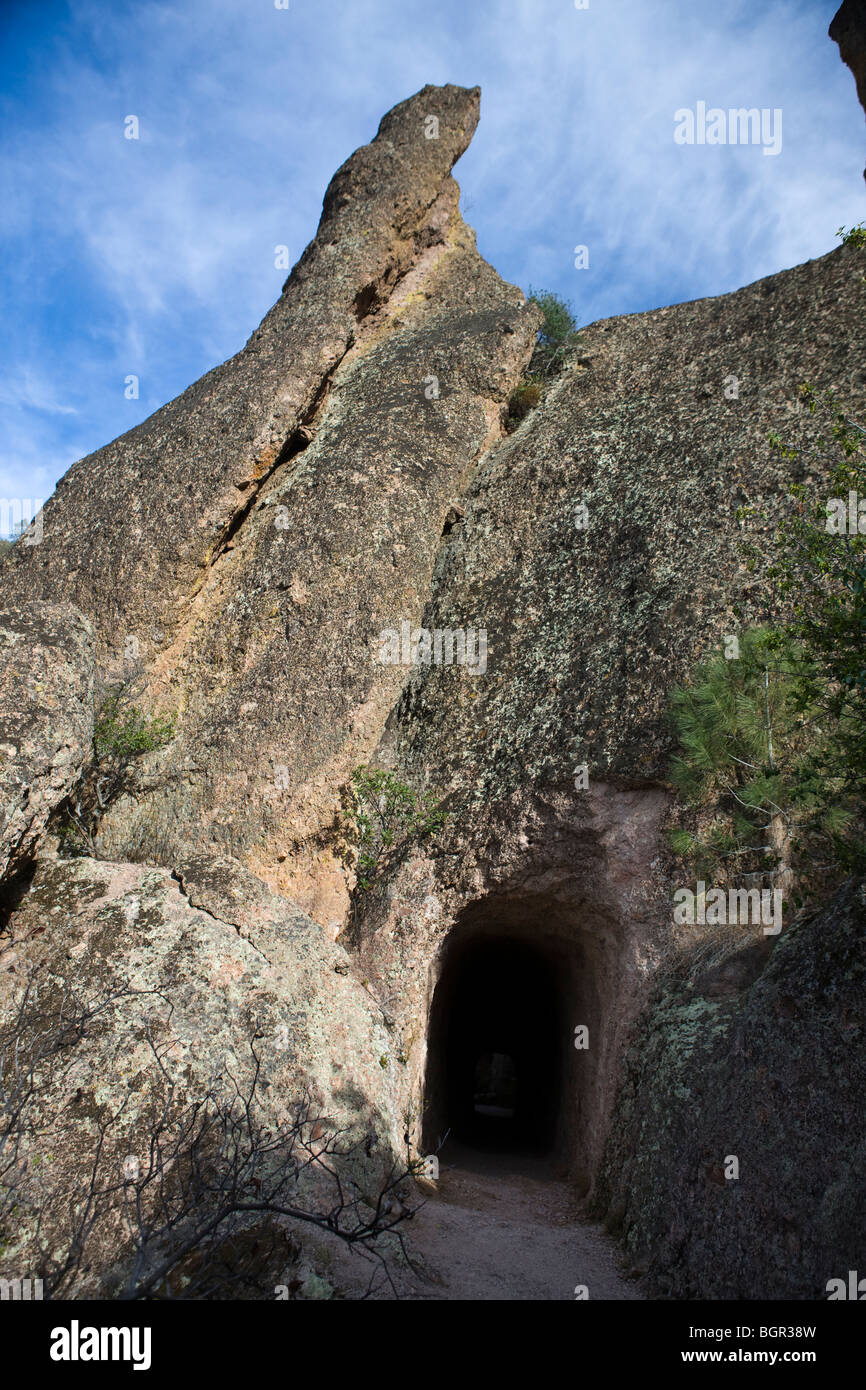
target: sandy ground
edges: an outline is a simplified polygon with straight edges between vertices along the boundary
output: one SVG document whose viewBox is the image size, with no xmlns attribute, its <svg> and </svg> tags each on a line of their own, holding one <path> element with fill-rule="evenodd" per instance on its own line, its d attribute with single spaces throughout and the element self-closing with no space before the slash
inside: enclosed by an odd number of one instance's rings
<svg viewBox="0 0 866 1390">
<path fill-rule="evenodd" d="M 396 1292 L 380 1281 L 372 1299 L 439 1300 L 503 1300 L 574 1301 L 578 1285 L 586 1286 L 589 1299 L 633 1300 L 642 1296 L 637 1285 L 617 1272 L 616 1246 L 603 1229 L 580 1218 L 574 1189 L 555 1174 L 546 1160 L 452 1148 L 442 1155 L 437 1193 L 419 1198 L 424 1206 L 402 1227 L 418 1274 L 414 1274 L 398 1260 L 390 1261 Z M 349 1297 L 363 1296 L 353 1277 L 354 1290 L 345 1289 Z M 369 1278 L 369 1271 L 357 1271 L 358 1275 Z"/>
</svg>

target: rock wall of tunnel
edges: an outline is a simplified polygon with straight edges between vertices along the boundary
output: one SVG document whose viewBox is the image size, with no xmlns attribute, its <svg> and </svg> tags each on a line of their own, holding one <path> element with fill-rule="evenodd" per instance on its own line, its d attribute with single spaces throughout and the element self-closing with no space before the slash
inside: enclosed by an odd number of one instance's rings
<svg viewBox="0 0 866 1390">
<path fill-rule="evenodd" d="M 659 832 L 668 797 L 657 788 L 622 789 L 601 785 L 579 792 L 560 790 L 518 797 L 479 813 L 469 842 L 464 821 L 431 853 L 416 852 L 396 873 L 382 900 L 369 904 L 354 941 L 366 979 L 388 1020 L 393 1043 L 387 1062 L 413 1142 L 421 1152 L 433 1151 L 446 1130 L 473 1141 L 466 1091 L 479 1056 L 493 1052 L 513 1058 L 521 1075 L 519 1111 L 511 1128 L 514 1147 L 550 1152 L 585 1192 L 591 1190 L 600 1163 L 610 1119 L 623 1046 L 666 931 L 666 887 Z M 586 1029 L 586 1045 L 575 1047 L 575 1029 Z"/>
<path fill-rule="evenodd" d="M 600 1162 L 613 1096 L 620 1044 L 631 1015 L 629 978 L 634 972 L 637 943 L 627 923 L 614 917 L 602 903 L 585 900 L 573 903 L 552 893 L 501 898 L 491 896 L 468 906 L 446 938 L 430 972 L 435 981 L 429 1005 L 422 1142 L 429 1152 L 448 1129 L 472 1143 L 471 1127 L 459 1110 L 454 1071 L 468 1077 L 478 1055 L 494 1049 L 516 1058 L 520 1076 L 519 1103 L 512 1134 L 503 1134 L 504 1146 L 555 1154 L 582 1188 L 588 1190 Z"/>
</svg>

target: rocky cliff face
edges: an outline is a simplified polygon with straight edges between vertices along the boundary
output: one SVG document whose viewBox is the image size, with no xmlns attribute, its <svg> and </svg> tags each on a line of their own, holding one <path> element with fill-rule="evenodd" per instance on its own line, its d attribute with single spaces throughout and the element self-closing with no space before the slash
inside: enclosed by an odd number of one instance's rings
<svg viewBox="0 0 866 1390">
<path fill-rule="evenodd" d="M 612 1229 L 621 1234 L 637 1267 L 647 1270 L 656 1292 L 668 1297 L 738 1299 L 826 1299 L 828 1282 L 860 1267 L 866 1230 L 863 1175 L 866 1146 L 861 1107 L 866 1079 L 866 950 L 863 943 L 866 914 L 863 885 L 848 884 L 825 912 L 799 924 L 779 941 L 763 971 L 753 948 L 717 969 L 689 968 L 666 976 L 633 1041 L 596 1205 Z"/>
<path fill-rule="evenodd" d="M 479 457 L 501 433 L 500 414 L 535 341 L 536 312 L 481 259 L 457 209 L 458 189 L 448 173 L 476 127 L 479 93 L 449 87 L 425 90 L 385 117 L 375 140 L 349 159 L 328 187 L 319 232 L 285 285 L 284 294 L 241 353 L 128 435 L 72 468 L 45 509 L 46 543 L 16 554 L 6 581 L 11 596 L 63 593 L 95 622 L 107 673 L 146 671 L 145 704 L 179 712 L 178 737 L 132 800 L 116 808 L 103 824 L 100 847 L 111 857 L 168 860 L 183 847 L 231 853 L 337 927 L 347 899 L 338 869 L 318 861 L 349 770 L 370 756 L 405 676 L 402 667 L 375 662 L 382 628 L 420 620 L 445 519 Z M 425 138 L 427 114 L 439 119 L 437 138 Z"/>
<path fill-rule="evenodd" d="M 866 405 L 866 320 L 861 265 L 852 246 L 729 295 L 593 324 L 543 404 L 507 435 L 506 406 L 534 351 L 539 312 L 479 257 L 450 173 L 478 121 L 479 91 L 429 87 L 395 109 L 331 180 L 318 233 L 245 349 L 130 433 L 71 468 L 44 510 L 42 543 L 12 550 L 2 569 L 9 682 L 30 671 L 29 710 L 4 716 L 6 833 L 16 874 L 0 967 L 8 1011 L 28 978 L 55 992 L 83 978 L 111 993 L 126 982 L 167 1002 L 162 1013 L 127 1000 L 110 1035 L 84 1036 L 69 1087 L 88 1092 L 91 1118 L 144 1076 L 154 1027 L 191 1096 L 224 1060 L 247 1067 L 249 1038 L 258 1038 L 273 1116 L 304 1086 L 330 1121 L 365 1139 L 371 1169 L 409 1143 L 414 1154 L 437 1144 L 454 1102 L 449 1030 L 467 971 L 505 970 L 503 951 L 522 952 L 550 982 L 545 1013 L 558 1059 L 546 1079 L 555 1143 L 582 1190 L 596 1192 L 612 1118 L 615 1148 L 595 1199 L 615 1210 L 624 1197 L 609 1168 L 628 1152 L 636 1166 L 626 1225 L 643 1251 L 658 1240 L 675 1193 L 647 1208 L 663 1143 L 647 1146 L 645 1118 L 666 1110 L 668 1073 L 701 1065 L 688 1049 L 667 1065 L 685 1009 L 689 1047 L 704 1021 L 725 1098 L 753 1079 L 754 1066 L 717 1040 L 739 1025 L 735 1007 L 666 1000 L 644 1022 L 665 1065 L 650 1079 L 632 1059 L 617 1109 L 622 1054 L 670 936 L 666 692 L 726 630 L 763 614 L 762 580 L 741 565 L 736 510 L 748 500 L 777 513 L 791 478 L 765 441 L 772 428 L 805 440 L 814 427 L 796 398 L 800 381 L 837 389 L 854 412 Z M 172 739 L 139 759 L 135 780 L 104 810 L 89 858 L 65 859 L 44 827 L 86 763 L 95 683 L 134 682 L 142 709 L 173 716 Z M 364 893 L 339 852 L 339 805 L 353 768 L 372 760 L 444 802 L 450 817 L 438 841 L 412 850 Z M 422 629 L 474 642 L 469 661 L 404 665 L 401 634 Z M 833 1226 L 806 1223 L 790 1294 L 810 1297 Z M 723 1122 L 733 1101 L 701 1093 L 708 1114 L 699 1154 L 736 1151 Z M 821 1036 L 828 1076 L 851 1019 Z M 674 1107 L 663 1142 L 675 1145 L 685 1120 Z M 571 1046 L 577 1028 L 588 1029 L 588 1047 Z M 696 1271 L 665 1287 L 692 1289 Z"/>
<path fill-rule="evenodd" d="M 3 740 L 0 767 L 0 879 L 15 876 L 33 857 L 55 807 L 72 789 L 90 749 L 93 727 L 93 634 L 91 626 L 71 604 L 39 602 L 0 609 L 0 726 Z"/>
</svg>

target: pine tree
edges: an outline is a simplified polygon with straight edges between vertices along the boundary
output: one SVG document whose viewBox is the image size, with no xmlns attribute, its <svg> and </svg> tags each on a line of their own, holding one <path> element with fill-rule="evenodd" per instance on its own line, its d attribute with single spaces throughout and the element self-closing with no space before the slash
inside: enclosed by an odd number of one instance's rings
<svg viewBox="0 0 866 1390">
<path fill-rule="evenodd" d="M 783 624 L 745 630 L 733 660 L 720 653 L 699 664 L 691 680 L 671 694 L 671 719 L 680 747 L 671 764 L 670 778 L 686 802 L 701 811 L 701 833 L 680 827 L 670 834 L 675 851 L 695 862 L 699 872 L 735 878 L 770 872 L 778 886 L 788 887 L 792 859 L 801 880 L 836 866 L 843 870 L 866 870 L 863 825 L 866 806 L 866 535 L 849 523 L 866 494 L 866 439 L 863 428 L 843 413 L 831 393 L 819 397 L 807 384 L 800 391 L 811 413 L 824 411 L 831 427 L 803 456 L 772 434 L 769 441 L 787 460 L 804 462 L 806 473 L 824 472 L 836 497 L 809 494 L 803 485 L 792 486 L 793 514 L 775 532 L 773 564 L 764 572 L 771 585 L 771 608 L 789 615 Z M 830 518 L 843 512 L 849 522 L 845 530 L 830 525 Z M 750 567 L 758 568 L 757 551 L 744 547 Z"/>
</svg>

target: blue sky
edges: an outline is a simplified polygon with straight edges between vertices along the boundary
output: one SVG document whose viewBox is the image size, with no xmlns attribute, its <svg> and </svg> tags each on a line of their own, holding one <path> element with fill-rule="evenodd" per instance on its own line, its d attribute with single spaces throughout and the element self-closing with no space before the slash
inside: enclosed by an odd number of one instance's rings
<svg viewBox="0 0 866 1390">
<path fill-rule="evenodd" d="M 0 316 L 0 497 L 46 497 L 69 464 L 134 425 L 241 346 L 278 295 L 286 272 L 274 266 L 274 246 L 286 243 L 293 264 L 315 232 L 326 182 L 351 151 L 374 136 L 381 114 L 428 82 L 482 85 L 482 120 L 470 150 L 456 167 L 464 213 L 477 232 L 479 248 L 505 278 L 524 287 L 550 288 L 572 301 L 579 322 L 726 291 L 832 249 L 837 226 L 863 220 L 866 131 L 853 80 L 826 33 L 836 5 L 831 1 L 592 0 L 580 11 L 572 0 L 289 0 L 289 10 L 257 0 L 0 0 Z M 674 143 L 674 111 L 701 102 L 720 107 L 781 108 L 784 146 L 776 158 L 751 145 L 684 146 Z M 139 116 L 140 140 L 124 139 L 124 119 Z M 574 269 L 576 245 L 589 247 L 589 269 Z M 125 378 L 140 377 L 140 399 L 125 399 Z"/>
</svg>

